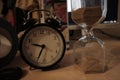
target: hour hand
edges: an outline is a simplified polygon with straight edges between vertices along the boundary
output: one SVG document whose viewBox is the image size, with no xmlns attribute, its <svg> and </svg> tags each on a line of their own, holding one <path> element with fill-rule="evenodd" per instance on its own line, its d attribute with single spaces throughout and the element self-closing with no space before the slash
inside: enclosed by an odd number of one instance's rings
<svg viewBox="0 0 120 80">
<path fill-rule="evenodd" d="M 33 43 L 32 45 L 44 48 L 45 46 L 43 43 L 42 45 Z"/>
</svg>

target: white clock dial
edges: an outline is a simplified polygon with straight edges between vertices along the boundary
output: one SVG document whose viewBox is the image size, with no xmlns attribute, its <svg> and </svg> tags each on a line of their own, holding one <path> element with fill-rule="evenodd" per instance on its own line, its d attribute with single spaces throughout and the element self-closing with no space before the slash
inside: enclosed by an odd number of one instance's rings
<svg viewBox="0 0 120 80">
<path fill-rule="evenodd" d="M 0 58 L 7 56 L 12 48 L 12 44 L 11 41 L 10 41 L 5 37 L 7 36 L 0 35 Z"/>
<path fill-rule="evenodd" d="M 8 22 L 1 18 L 0 19 L 0 68 L 4 67 L 10 63 L 14 58 L 17 52 L 18 48 L 18 39 L 16 31 L 16 28 L 15 28 L 8 23 Z"/>
<path fill-rule="evenodd" d="M 65 41 L 61 33 L 57 30 L 47 26 L 40 26 L 33 28 L 26 33 L 22 42 L 22 50 L 23 56 L 28 63 L 33 65 L 33 66 L 42 68 L 51 66 L 57 63 L 63 56 L 65 52 Z"/>
</svg>

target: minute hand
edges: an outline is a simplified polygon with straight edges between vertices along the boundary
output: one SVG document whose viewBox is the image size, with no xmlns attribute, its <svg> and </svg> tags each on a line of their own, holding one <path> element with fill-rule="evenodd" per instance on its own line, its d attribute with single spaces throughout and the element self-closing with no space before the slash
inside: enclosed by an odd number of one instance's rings
<svg viewBox="0 0 120 80">
<path fill-rule="evenodd" d="M 37 58 L 37 62 L 38 61 L 44 48 L 45 48 L 45 45 L 40 46 L 42 47 L 42 48 Z"/>
</svg>

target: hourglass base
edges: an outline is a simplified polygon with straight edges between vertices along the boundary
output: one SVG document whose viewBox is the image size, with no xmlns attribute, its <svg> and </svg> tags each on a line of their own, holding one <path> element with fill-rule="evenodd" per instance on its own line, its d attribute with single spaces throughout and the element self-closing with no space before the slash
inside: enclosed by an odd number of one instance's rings
<svg viewBox="0 0 120 80">
<path fill-rule="evenodd" d="M 106 58 L 105 47 L 102 48 L 97 42 L 93 42 L 87 43 L 86 44 L 81 41 L 76 41 L 73 46 L 75 57 L 75 61 L 77 65 L 81 68 L 82 68 L 83 72 L 88 73 L 97 73 L 104 72 L 106 69 Z"/>
</svg>

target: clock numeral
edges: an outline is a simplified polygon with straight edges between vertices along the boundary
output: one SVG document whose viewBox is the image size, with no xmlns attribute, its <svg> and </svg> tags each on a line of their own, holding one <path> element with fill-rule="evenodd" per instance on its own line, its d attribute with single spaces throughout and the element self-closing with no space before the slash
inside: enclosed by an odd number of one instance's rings
<svg viewBox="0 0 120 80">
<path fill-rule="evenodd" d="M 51 59 L 54 60 L 54 58 L 55 57 L 51 56 Z"/>
<path fill-rule="evenodd" d="M 32 43 L 32 39 L 28 39 L 28 43 Z"/>
<path fill-rule="evenodd" d="M 44 34 L 45 31 L 44 30 L 40 30 L 39 34 L 40 32 L 40 34 Z"/>
<path fill-rule="evenodd" d="M 56 50 L 56 53 L 58 53 L 58 50 Z"/>
<path fill-rule="evenodd" d="M 32 55 L 32 59 L 36 62 L 38 62 L 38 61 L 37 57 L 33 56 Z"/>
<path fill-rule="evenodd" d="M 55 39 L 53 40 L 57 40 L 57 37 L 56 36 L 52 37 Z"/>
<path fill-rule="evenodd" d="M 54 59 L 53 55 L 52 57 L 51 55 L 51 59 Z"/>
<path fill-rule="evenodd" d="M 47 34 L 50 35 L 52 33 L 48 31 L 47 30 Z"/>
<path fill-rule="evenodd" d="M 58 46 L 55 52 L 57 53 L 55 54 L 58 54 L 60 50 L 60 47 Z"/>
<path fill-rule="evenodd" d="M 29 46 L 28 47 L 26 44 L 25 49 L 30 49 Z"/>
<path fill-rule="evenodd" d="M 60 42 L 56 42 L 56 43 L 59 47 L 61 45 Z"/>
<path fill-rule="evenodd" d="M 47 61 L 45 57 L 42 62 L 45 63 L 47 63 Z"/>
<path fill-rule="evenodd" d="M 35 31 L 33 34 L 33 37 L 37 37 L 37 33 Z"/>
</svg>

